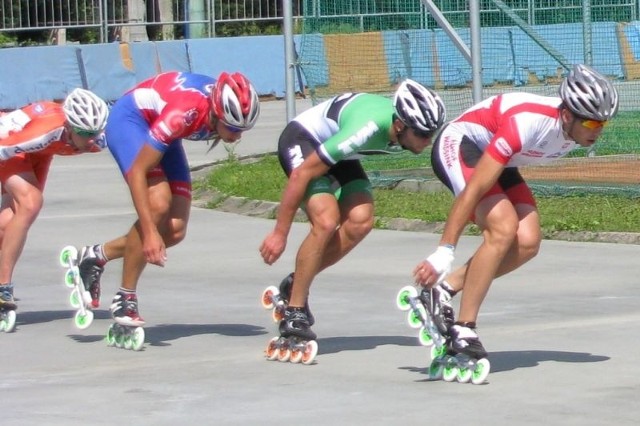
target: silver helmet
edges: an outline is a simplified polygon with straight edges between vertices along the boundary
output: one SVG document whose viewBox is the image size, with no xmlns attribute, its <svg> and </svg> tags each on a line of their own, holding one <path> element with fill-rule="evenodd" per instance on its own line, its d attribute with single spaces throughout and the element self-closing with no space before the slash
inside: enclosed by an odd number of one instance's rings
<svg viewBox="0 0 640 426">
<path fill-rule="evenodd" d="M 67 121 L 72 127 L 74 131 L 84 133 L 99 133 L 105 128 L 108 115 L 108 107 L 105 102 L 91 91 L 79 88 L 75 88 L 66 98 L 63 104 L 63 108 Z"/>
<path fill-rule="evenodd" d="M 607 121 L 614 117 L 618 109 L 618 94 L 615 88 L 609 80 L 590 67 L 580 64 L 576 64 L 562 83 L 559 89 L 559 94 L 566 107 L 575 114 L 583 118 L 601 121 Z"/>
<path fill-rule="evenodd" d="M 428 133 L 432 133 L 440 128 L 444 122 L 446 117 L 445 107 L 440 97 L 433 91 L 410 79 L 405 79 L 396 90 L 393 102 L 396 115 L 404 124 L 411 128 L 420 132 Z"/>
</svg>

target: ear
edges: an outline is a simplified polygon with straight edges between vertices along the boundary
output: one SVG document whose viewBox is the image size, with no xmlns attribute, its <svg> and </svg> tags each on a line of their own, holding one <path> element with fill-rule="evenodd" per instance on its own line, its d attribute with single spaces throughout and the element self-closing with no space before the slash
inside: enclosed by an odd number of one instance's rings
<svg viewBox="0 0 640 426">
<path fill-rule="evenodd" d="M 574 118 L 574 116 L 568 108 L 564 107 L 561 110 L 561 116 L 563 123 L 570 123 Z"/>
<path fill-rule="evenodd" d="M 400 133 L 405 129 L 406 125 L 398 118 L 397 118 L 393 121 L 392 125 L 395 133 Z"/>
</svg>

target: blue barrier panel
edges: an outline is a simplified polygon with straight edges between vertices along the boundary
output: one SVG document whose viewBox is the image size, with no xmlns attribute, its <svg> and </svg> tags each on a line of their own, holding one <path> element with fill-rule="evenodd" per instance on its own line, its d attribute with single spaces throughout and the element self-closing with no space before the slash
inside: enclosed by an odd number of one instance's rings
<svg viewBox="0 0 640 426">
<path fill-rule="evenodd" d="M 128 69 L 124 65 L 122 55 L 119 43 L 102 44 L 81 45 L 82 58 L 86 74 L 87 88 L 93 91 L 99 96 L 108 101 L 113 101 L 117 99 L 125 92 L 135 85 L 136 81 L 134 72 Z"/>
<path fill-rule="evenodd" d="M 187 42 L 184 40 L 177 40 L 175 41 L 167 41 L 155 42 L 160 72 L 177 71 L 187 72 L 192 71 L 190 65 L 187 47 Z"/>
<path fill-rule="evenodd" d="M 389 79 L 391 84 L 397 83 L 405 78 L 410 78 L 432 88 L 436 81 L 434 68 L 436 68 L 433 52 L 434 38 L 434 33 L 430 30 L 408 30 L 406 31 L 383 31 L 383 38 L 388 68 Z"/>
<path fill-rule="evenodd" d="M 128 44 L 129 50 L 133 65 L 133 70 L 135 74 L 136 82 L 140 82 L 149 78 L 159 73 L 160 69 L 159 55 L 158 54 L 155 42 L 137 42 Z"/>
<path fill-rule="evenodd" d="M 78 64 L 77 47 L 73 46 L 48 46 L 44 47 L 33 47 L 0 49 L 0 103 L 0 109 L 14 109 L 19 108 L 29 103 L 42 100 L 61 100 L 74 88 L 83 86 L 83 82 Z"/>
<path fill-rule="evenodd" d="M 284 67 L 284 36 L 252 36 L 250 37 L 218 38 L 210 39 L 192 39 L 187 41 L 192 72 L 210 75 L 216 77 L 223 71 L 233 72 L 237 71 L 242 73 L 248 77 L 260 95 L 274 95 L 278 97 L 284 96 L 285 90 Z"/>
<path fill-rule="evenodd" d="M 326 87 L 329 83 L 329 69 L 327 61 L 323 36 L 319 34 L 312 34 L 304 35 L 304 44 L 301 40 L 302 36 L 296 36 L 296 45 L 298 46 L 299 58 L 305 79 L 309 87 Z"/>
<path fill-rule="evenodd" d="M 640 21 L 633 21 L 628 23 L 624 27 L 623 32 L 628 42 L 630 47 L 633 54 L 633 59 L 636 61 L 640 61 Z"/>
</svg>

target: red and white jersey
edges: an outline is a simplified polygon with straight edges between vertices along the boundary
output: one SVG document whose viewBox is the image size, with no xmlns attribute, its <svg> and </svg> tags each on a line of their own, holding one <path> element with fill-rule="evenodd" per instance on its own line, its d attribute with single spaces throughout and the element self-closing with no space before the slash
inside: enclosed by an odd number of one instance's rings
<svg viewBox="0 0 640 426">
<path fill-rule="evenodd" d="M 193 140 L 204 140 L 209 139 L 215 134 L 211 126 L 209 97 L 216 79 L 203 75 L 179 72 L 166 72 L 140 83 L 125 95 L 131 97 L 135 106 L 140 112 L 148 124 L 151 136 L 158 142 L 166 145 L 175 140 L 185 138 Z"/>
<path fill-rule="evenodd" d="M 515 167 L 534 164 L 543 164 L 564 156 L 577 146 L 563 133 L 559 107 L 562 99 L 555 97 L 547 97 L 525 93 L 509 93 L 491 97 L 477 104 L 452 121 L 443 131 L 442 140 L 443 159 L 446 163 L 456 159 L 460 148 L 462 134 L 475 143 L 482 152 L 486 152 L 506 167 Z"/>
<path fill-rule="evenodd" d="M 66 141 L 68 137 L 64 127 L 66 120 L 61 104 L 51 102 L 37 102 L 3 115 L 0 118 L 0 147 L 2 151 L 0 158 L 4 160 L 14 157 L 24 157 L 28 154 L 34 154 L 46 156 L 61 155 L 73 155 L 81 153 Z M 91 152 L 100 151 L 105 145 L 102 134 L 91 148 Z"/>
</svg>

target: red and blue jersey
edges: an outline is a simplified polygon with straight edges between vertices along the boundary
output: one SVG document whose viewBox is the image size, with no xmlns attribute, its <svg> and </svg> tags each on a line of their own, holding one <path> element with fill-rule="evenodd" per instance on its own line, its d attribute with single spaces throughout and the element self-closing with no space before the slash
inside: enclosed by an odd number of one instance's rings
<svg viewBox="0 0 640 426">
<path fill-rule="evenodd" d="M 112 107 L 105 131 L 108 147 L 126 178 L 142 147 L 147 144 L 163 154 L 160 164 L 153 170 L 149 171 L 150 176 L 165 175 L 177 195 L 190 196 L 190 173 L 185 153 L 181 143 L 182 139 L 199 140 L 213 139 L 217 136 L 211 122 L 212 112 L 209 98 L 216 80 L 210 76 L 181 72 L 166 72 L 142 82 L 127 92 Z"/>
</svg>

